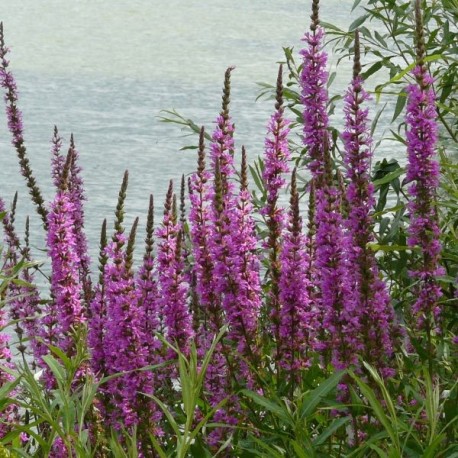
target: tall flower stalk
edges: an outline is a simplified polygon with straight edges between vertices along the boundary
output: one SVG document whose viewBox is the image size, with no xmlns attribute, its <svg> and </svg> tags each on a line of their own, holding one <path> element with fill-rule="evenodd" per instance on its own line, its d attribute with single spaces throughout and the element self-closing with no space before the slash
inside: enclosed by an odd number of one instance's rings
<svg viewBox="0 0 458 458">
<path fill-rule="evenodd" d="M 67 179 L 71 167 L 72 155 L 68 154 L 66 166 L 65 164 L 61 188 L 57 193 L 51 206 L 48 218 L 49 226 L 47 244 L 52 267 L 51 282 L 51 293 L 53 300 L 52 306 L 57 310 L 58 345 L 71 356 L 74 350 L 74 339 L 71 334 L 86 320 L 86 314 L 82 299 L 83 290 L 79 275 L 80 258 L 76 248 L 77 244 L 74 215 L 76 211 L 69 192 Z"/>
<path fill-rule="evenodd" d="M 22 117 L 22 113 L 17 104 L 18 100 L 18 94 L 16 81 L 12 73 L 9 69 L 9 61 L 6 59 L 9 49 L 5 46 L 3 24 L 4 23 L 0 22 L 0 84 L 6 91 L 4 98 L 6 106 L 6 112 L 8 123 L 8 127 L 12 136 L 12 143 L 18 155 L 21 173 L 24 177 L 29 188 L 31 197 L 37 208 L 37 211 L 41 218 L 46 230 L 48 226 L 48 210 L 46 209 L 44 199 L 37 184 L 31 168 L 24 141 Z"/>
<path fill-rule="evenodd" d="M 136 287 L 135 277 L 132 268 L 132 257 L 138 220 L 134 222 L 129 237 L 125 236 L 123 227 L 124 209 L 128 177 L 126 173 L 120 190 L 116 212 L 115 233 L 105 249 L 106 257 L 103 269 L 103 282 L 106 307 L 105 330 L 103 341 L 104 368 L 106 375 L 118 374 L 104 385 L 102 398 L 104 414 L 111 426 L 118 430 L 125 426 L 130 430 L 137 425 L 146 435 L 148 430 L 152 431 L 155 408 L 143 395 L 153 393 L 153 377 L 151 372 L 138 370 L 148 365 L 148 349 L 145 345 L 144 325 L 145 319 L 144 308 L 138 307 L 139 293 Z"/>
<path fill-rule="evenodd" d="M 407 88 L 408 96 L 406 120 L 407 128 L 407 150 L 408 156 L 407 181 L 411 183 L 408 189 L 410 197 L 408 207 L 410 218 L 408 245 L 413 248 L 419 247 L 421 256 L 416 258 L 411 274 L 416 281 L 412 312 L 415 320 L 414 325 L 418 331 L 423 330 L 426 336 L 427 354 L 431 373 L 433 356 L 432 333 L 440 331 L 440 310 L 439 301 L 442 294 L 436 277 L 444 272 L 439 264 L 441 247 L 439 239 L 440 233 L 436 208 L 436 195 L 439 184 L 439 164 L 435 158 L 436 153 L 438 129 L 433 80 L 429 74 L 425 62 L 425 49 L 423 25 L 420 2 L 416 0 L 415 7 L 417 64 L 413 72 L 416 82 Z"/>
<path fill-rule="evenodd" d="M 345 150 L 344 161 L 347 167 L 348 186 L 346 192 L 346 206 L 349 212 L 345 221 L 349 241 L 348 254 L 352 277 L 352 290 L 354 294 L 355 310 L 360 321 L 361 339 L 364 345 L 364 360 L 380 369 L 387 375 L 391 375 L 390 365 L 394 350 L 394 339 L 397 332 L 394 315 L 386 285 L 380 278 L 374 253 L 369 246 L 373 239 L 374 224 L 372 214 L 375 203 L 373 194 L 374 188 L 370 180 L 370 169 L 372 157 L 372 142 L 367 109 L 362 106 L 370 97 L 363 87 L 363 81 L 360 75 L 361 68 L 360 58 L 359 35 L 356 31 L 353 78 L 344 98 L 345 128 L 342 136 Z"/>
<path fill-rule="evenodd" d="M 162 224 L 156 231 L 156 236 L 158 240 L 158 285 L 160 293 L 161 312 L 163 316 L 167 339 L 178 347 L 186 355 L 189 351 L 190 340 L 193 336 L 192 320 L 187 301 L 188 285 L 185 281 L 182 245 L 183 241 L 181 226 L 178 222 L 173 207 L 173 184 L 171 180 L 164 205 L 164 214 Z M 169 351 L 170 358 L 174 359 L 176 355 Z"/>
<path fill-rule="evenodd" d="M 302 219 L 299 212 L 299 196 L 296 181 L 296 169 L 294 169 L 291 181 L 291 196 L 287 230 L 285 234 L 280 257 L 281 271 L 279 279 L 280 321 L 278 350 L 281 355 L 280 365 L 284 371 L 284 375 L 293 393 L 295 384 L 300 380 L 300 371 L 308 365 L 306 354 L 310 340 L 311 310 L 311 305 L 309 297 L 310 284 L 308 279 L 307 272 L 309 266 L 307 250 L 307 241 L 305 236 L 302 232 Z"/>
<path fill-rule="evenodd" d="M 328 127 L 329 119 L 327 111 L 328 94 L 327 89 L 328 73 L 326 69 L 327 61 L 327 53 L 323 50 L 324 44 L 324 30 L 319 24 L 319 0 L 313 0 L 310 31 L 305 34 L 303 40 L 307 46 L 299 52 L 303 59 L 303 65 L 300 77 L 300 83 L 302 91 L 304 145 L 306 146 L 309 159 L 308 167 L 312 174 L 317 189 L 322 187 L 323 176 L 326 168 L 326 156 L 327 152 L 324 145 L 329 144 L 328 138 Z"/>
<path fill-rule="evenodd" d="M 281 361 L 280 310 L 280 298 L 279 280 L 281 268 L 280 261 L 281 240 L 282 232 L 285 226 L 286 220 L 283 209 L 278 207 L 278 200 L 280 191 L 284 186 L 286 182 L 283 175 L 289 171 L 288 163 L 290 156 L 288 143 L 289 121 L 284 118 L 282 68 L 280 64 L 277 80 L 275 112 L 269 121 L 265 143 L 263 179 L 267 190 L 267 203 L 261 210 L 261 214 L 265 217 L 268 230 L 268 237 L 264 247 L 268 250 L 270 289 L 268 296 L 268 315 L 272 323 L 271 331 L 275 338 L 277 347 L 276 359 Z"/>
</svg>

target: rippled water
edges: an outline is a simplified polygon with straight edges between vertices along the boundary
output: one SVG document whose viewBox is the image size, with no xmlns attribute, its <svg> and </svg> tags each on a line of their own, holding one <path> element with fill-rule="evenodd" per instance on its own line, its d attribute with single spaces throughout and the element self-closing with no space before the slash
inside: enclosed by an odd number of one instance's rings
<svg viewBox="0 0 458 458">
<path fill-rule="evenodd" d="M 276 62 L 283 58 L 282 46 L 300 46 L 300 39 L 308 25 L 310 1 L 300 0 L 213 0 L 209 2 L 190 0 L 83 0 L 70 2 L 63 0 L 1 0 L 0 19 L 4 24 L 7 43 L 11 48 L 11 66 L 16 76 L 20 93 L 20 106 L 24 113 L 25 135 L 29 156 L 40 186 L 48 200 L 53 196 L 49 175 L 50 140 L 55 123 L 66 141 L 73 131 L 80 154 L 88 198 L 86 209 L 87 227 L 93 255 L 97 252 L 98 231 L 104 217 L 112 218 L 118 191 L 124 169 L 129 168 L 131 178 L 127 201 L 128 221 L 138 214 L 144 223 L 149 193 L 154 193 L 159 208 L 169 179 L 179 180 L 181 173 L 189 174 L 195 168 L 195 152 L 178 150 L 184 145 L 196 143 L 195 137 L 183 138 L 177 126 L 159 123 L 160 110 L 173 108 L 211 129 L 213 120 L 219 111 L 223 75 L 227 65 L 237 66 L 233 76 L 232 112 L 237 128 L 236 141 L 238 146 L 245 143 L 251 159 L 262 153 L 266 122 L 272 110 L 272 101 L 254 102 L 258 92 L 257 81 L 274 83 L 277 71 Z M 28 198 L 2 113 L 0 120 L 0 193 L 8 202 L 16 189 L 20 192 L 18 224 L 22 226 L 25 213 L 33 215 L 36 245 L 44 247 L 43 239 L 37 229 L 40 225 Z M 323 2 L 322 19 L 346 28 L 350 24 L 349 11 L 352 2 L 332 1 Z M 349 66 L 344 64 L 332 88 L 332 93 L 342 93 L 350 77 Z M 388 144 L 378 154 L 392 153 Z"/>
</svg>

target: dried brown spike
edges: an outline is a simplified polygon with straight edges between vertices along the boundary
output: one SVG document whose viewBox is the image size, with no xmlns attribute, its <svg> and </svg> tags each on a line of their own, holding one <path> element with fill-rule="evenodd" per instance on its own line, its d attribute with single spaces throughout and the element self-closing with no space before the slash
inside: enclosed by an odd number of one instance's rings
<svg viewBox="0 0 458 458">
<path fill-rule="evenodd" d="M 242 151 L 241 172 L 241 190 L 245 190 L 248 189 L 248 185 L 247 166 L 247 156 L 246 151 L 244 146 L 242 146 Z"/>
<path fill-rule="evenodd" d="M 136 234 L 139 221 L 139 218 L 137 217 L 134 222 L 131 229 L 129 236 L 127 245 L 126 250 L 126 269 L 128 273 L 131 273 L 131 271 L 133 264 L 133 256 L 135 245 Z"/>
<path fill-rule="evenodd" d="M 150 196 L 149 203 L 147 219 L 145 245 L 146 245 L 145 252 L 145 257 L 149 257 L 152 255 L 154 242 L 154 201 L 152 193 Z"/>
<path fill-rule="evenodd" d="M 185 196 L 186 186 L 185 177 L 183 173 L 181 181 L 180 196 L 180 222 L 181 222 L 183 226 L 186 222 L 186 213 Z"/>
<path fill-rule="evenodd" d="M 124 174 L 123 179 L 120 190 L 118 195 L 118 199 L 115 214 L 115 225 L 114 223 L 115 233 L 113 239 L 115 242 L 115 235 L 119 233 L 123 233 L 125 229 L 121 226 L 124 220 L 124 203 L 126 198 L 126 194 L 128 183 L 128 177 L 129 175 L 127 169 Z"/>
<path fill-rule="evenodd" d="M 172 209 L 173 191 L 173 180 L 169 180 L 169 185 L 164 204 L 164 215 L 169 215 Z"/>
<path fill-rule="evenodd" d="M 353 74 L 353 78 L 357 78 L 360 75 L 361 71 L 361 61 L 360 46 L 360 42 L 359 31 L 357 30 L 355 31 L 354 50 L 354 57 Z"/>
<path fill-rule="evenodd" d="M 105 252 L 105 249 L 108 243 L 107 238 L 107 221 L 108 220 L 104 219 L 102 225 L 100 238 L 99 261 L 99 285 L 103 285 L 104 281 L 103 276 L 104 278 L 104 273 L 106 262 L 107 264 L 108 257 Z"/>
<path fill-rule="evenodd" d="M 283 77 L 282 79 L 283 71 L 283 66 L 284 65 L 280 64 L 277 78 L 276 89 L 276 102 L 275 106 L 276 110 L 280 110 L 283 111 Z"/>
<path fill-rule="evenodd" d="M 226 120 L 229 116 L 230 93 L 231 90 L 230 85 L 231 72 L 235 69 L 234 68 L 236 67 L 230 66 L 232 67 L 228 67 L 225 73 L 222 102 L 222 111 L 221 113 L 222 115 Z"/>
<path fill-rule="evenodd" d="M 205 169 L 205 130 L 203 126 L 202 126 L 199 134 L 199 138 L 198 159 L 198 166 L 197 171 L 200 176 Z"/>
<path fill-rule="evenodd" d="M 312 3 L 312 11 L 311 20 L 312 20 L 310 28 L 312 32 L 315 32 L 318 27 L 320 23 L 319 16 L 319 0 L 313 0 Z"/>
</svg>

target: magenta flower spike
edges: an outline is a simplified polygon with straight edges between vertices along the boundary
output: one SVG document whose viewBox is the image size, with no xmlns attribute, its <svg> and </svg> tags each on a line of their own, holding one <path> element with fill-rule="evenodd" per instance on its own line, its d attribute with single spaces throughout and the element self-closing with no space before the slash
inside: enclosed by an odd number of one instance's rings
<svg viewBox="0 0 458 458">
<path fill-rule="evenodd" d="M 311 332 L 310 328 L 312 320 L 311 313 L 311 304 L 308 293 L 310 285 L 307 275 L 309 264 L 307 252 L 307 241 L 305 236 L 302 232 L 302 219 L 299 213 L 299 196 L 296 184 L 296 169 L 292 173 L 290 208 L 287 229 L 285 233 L 280 257 L 281 267 L 279 282 L 280 302 L 281 306 L 278 351 L 281 356 L 280 365 L 285 371 L 286 378 L 292 386 L 299 381 L 299 371 L 308 365 L 306 354 Z"/>
<path fill-rule="evenodd" d="M 348 215 L 345 222 L 349 245 L 348 254 L 353 280 L 352 290 L 355 296 L 355 305 L 361 324 L 361 339 L 364 345 L 363 356 L 366 361 L 383 371 L 387 375 L 393 375 L 389 367 L 393 356 L 396 338 L 398 333 L 393 310 L 386 285 L 380 278 L 374 253 L 368 245 L 373 239 L 373 220 L 371 215 L 375 202 L 373 194 L 373 186 L 370 180 L 370 169 L 372 157 L 372 141 L 368 116 L 368 108 L 363 108 L 362 104 L 370 98 L 363 86 L 363 81 L 360 75 L 360 62 L 359 33 L 355 32 L 355 53 L 353 79 L 344 99 L 345 127 L 342 137 L 345 149 L 344 161 L 347 167 L 348 186 L 346 192 Z"/>
<path fill-rule="evenodd" d="M 304 144 L 307 149 L 310 161 L 309 167 L 318 189 L 320 186 L 320 178 L 325 172 L 326 162 L 323 138 L 328 137 L 328 119 L 327 108 L 328 96 L 327 89 L 328 73 L 326 69 L 327 61 L 327 53 L 323 50 L 324 30 L 319 25 L 319 0 L 313 0 L 312 7 L 312 16 L 311 31 L 306 33 L 303 39 L 308 46 L 299 52 L 303 59 L 303 66 L 300 78 L 300 83 L 302 90 L 302 96 L 304 127 Z"/>
<path fill-rule="evenodd" d="M 7 322 L 5 311 L 1 308 L 0 313 L 0 364 L 6 368 L 13 369 L 15 365 L 11 362 L 12 356 L 9 347 L 9 336 L 5 329 Z M 13 403 L 4 408 L 0 413 L 0 438 L 2 438 L 8 434 L 14 426 L 14 424 L 18 422 L 18 406 Z M 14 376 L 2 369 L 0 369 L 0 388 L 14 380 Z"/>
<path fill-rule="evenodd" d="M 143 259 L 143 263 L 137 275 L 136 282 L 139 293 L 138 307 L 141 308 L 144 318 L 144 326 L 143 330 L 144 338 L 144 344 L 147 348 L 148 364 L 157 364 L 159 360 L 158 350 L 162 347 L 162 343 L 156 338 L 155 333 L 164 331 L 161 321 L 160 305 L 160 299 L 158 293 L 158 288 L 153 250 L 154 242 L 154 208 L 153 195 L 150 196 L 146 229 L 145 248 L 145 253 Z"/>
<path fill-rule="evenodd" d="M 226 252 L 225 257 L 228 278 L 222 306 L 224 310 L 229 327 L 228 339 L 232 340 L 235 344 L 239 354 L 253 359 L 257 353 L 256 346 L 258 321 L 261 304 L 261 291 L 259 271 L 259 263 L 255 252 L 257 243 L 255 232 L 255 224 L 252 214 L 251 196 L 248 188 L 246 154 L 244 147 L 242 148 L 241 185 L 236 205 L 229 217 L 229 230 L 225 237 Z"/>
<path fill-rule="evenodd" d="M 4 98 L 6 106 L 6 112 L 9 130 L 12 136 L 12 144 L 16 150 L 19 160 L 21 173 L 24 177 L 29 188 L 31 197 L 37 208 L 37 211 L 41 218 L 46 230 L 48 225 L 47 216 L 48 212 L 45 205 L 41 192 L 37 185 L 32 171 L 24 142 L 22 117 L 22 113 L 17 104 L 18 100 L 18 94 L 16 81 L 12 73 L 9 69 L 9 62 L 6 57 L 9 51 L 5 44 L 3 28 L 3 23 L 0 21 L 0 86 L 4 88 L 6 92 Z"/>
<path fill-rule="evenodd" d="M 90 302 L 89 309 L 88 342 L 88 346 L 91 352 L 91 365 L 92 371 L 98 378 L 106 374 L 105 361 L 105 352 L 104 339 L 106 328 L 106 321 L 107 317 L 106 302 L 105 285 L 104 281 L 105 277 L 105 267 L 109 257 L 106 255 L 107 239 L 106 228 L 107 224 L 106 218 L 103 222 L 100 239 L 99 266 L 100 271 L 99 282 L 96 287 L 94 296 Z"/>
<path fill-rule="evenodd" d="M 63 171 L 65 163 L 65 157 L 61 153 L 62 143 L 62 139 L 58 132 L 57 126 L 54 126 L 54 131 L 52 140 L 51 157 L 51 175 L 55 186 L 58 191 L 62 186 L 62 179 Z"/>
<path fill-rule="evenodd" d="M 233 188 L 233 184 L 230 180 L 234 173 L 233 154 L 234 156 L 234 143 L 233 134 L 235 129 L 229 114 L 230 92 L 230 78 L 233 67 L 229 67 L 225 73 L 222 104 L 222 110 L 216 121 L 216 127 L 212 135 L 212 141 L 210 149 L 210 153 L 213 170 L 216 168 L 216 162 L 218 159 L 222 183 L 222 191 L 223 195 L 228 195 L 232 194 Z"/>
<path fill-rule="evenodd" d="M 170 182 L 164 207 L 164 215 L 161 227 L 157 229 L 156 234 L 158 241 L 158 285 L 160 293 L 161 312 L 163 316 L 167 339 L 186 354 L 189 350 L 190 340 L 193 336 L 192 317 L 187 303 L 188 285 L 184 280 L 184 266 L 182 256 L 182 241 L 181 228 L 177 221 L 172 208 L 173 194 L 173 183 Z M 173 360 L 176 356 L 171 349 L 168 353 Z"/>
<path fill-rule="evenodd" d="M 436 195 L 439 184 L 439 165 L 436 159 L 436 152 L 438 135 L 437 116 L 434 91 L 432 86 L 433 80 L 428 73 L 425 63 L 425 51 L 422 20 L 420 6 L 417 1 L 415 9 L 417 28 L 416 32 L 417 46 L 417 65 L 413 72 L 416 82 L 407 88 L 408 95 L 406 121 L 407 127 L 407 150 L 408 154 L 407 181 L 411 183 L 408 189 L 411 198 L 408 204 L 410 219 L 408 243 L 410 247 L 419 247 L 421 252 L 421 259 L 417 260 L 410 274 L 418 281 L 414 295 L 415 299 L 412 309 L 417 329 L 426 331 L 429 337 L 433 331 L 440 331 L 440 308 L 439 303 L 442 293 L 436 277 L 445 273 L 439 264 L 441 249 L 439 228 L 436 210 Z M 428 353 L 431 354 L 432 349 L 428 347 Z"/>
<path fill-rule="evenodd" d="M 359 363 L 357 356 L 362 348 L 362 344 L 360 340 L 360 317 L 352 292 L 352 284 L 349 266 L 346 257 L 346 242 L 343 230 L 343 221 L 338 209 L 340 200 L 339 194 L 336 188 L 332 187 L 317 191 L 316 218 L 319 222 L 316 235 L 315 281 L 319 292 L 317 308 L 314 312 L 314 324 L 317 335 L 316 349 L 320 351 L 325 350 L 334 368 L 340 370 Z"/>
<path fill-rule="evenodd" d="M 119 222 L 117 231 L 106 248 L 106 252 L 108 259 L 104 269 L 104 279 L 106 310 L 105 332 L 104 339 L 104 362 L 107 375 L 125 373 L 109 381 L 103 391 L 109 407 L 105 406 L 105 413 L 110 423 L 116 430 L 124 426 L 130 430 L 134 426 L 140 423 L 149 424 L 154 411 L 141 393 L 153 393 L 152 374 L 148 371 L 137 370 L 148 365 L 148 359 L 147 348 L 144 344 L 145 338 L 143 331 L 144 327 L 144 310 L 138 306 L 139 294 L 137 290 L 133 273 L 129 265 L 128 253 L 125 247 L 127 241 Z M 130 240 L 134 239 L 138 219 L 132 229 Z"/>
<path fill-rule="evenodd" d="M 199 143 L 198 170 L 191 176 L 191 189 L 190 198 L 191 204 L 189 217 L 191 237 L 195 262 L 193 268 L 196 280 L 196 292 L 198 297 L 199 309 L 204 319 L 208 318 L 213 328 L 214 333 L 218 332 L 217 328 L 222 326 L 221 318 L 219 316 L 219 304 L 215 293 L 213 271 L 214 267 L 210 251 L 211 226 L 210 228 L 211 219 L 210 182 L 211 176 L 210 172 L 206 170 L 205 161 L 204 130 L 203 127 L 200 132 Z"/>
<path fill-rule="evenodd" d="M 18 348 L 22 354 L 27 349 L 22 343 L 25 330 L 25 335 L 29 340 L 30 345 L 34 355 L 38 358 L 43 355 L 43 345 L 35 338 L 40 334 L 39 317 L 39 313 L 40 309 L 39 304 L 40 299 L 37 287 L 33 284 L 34 280 L 32 272 L 28 269 L 24 269 L 20 274 L 19 278 L 29 284 L 28 285 L 11 283 L 8 288 L 7 293 L 7 300 L 9 308 L 9 313 L 12 320 L 18 320 L 16 325 L 15 330 L 20 342 Z M 15 231 L 13 220 L 17 198 L 17 193 L 16 193 L 11 212 L 5 215 L 2 222 L 6 236 L 5 240 L 8 247 L 4 268 L 6 272 L 17 264 L 19 257 L 23 257 L 25 261 L 30 261 L 29 236 L 29 218 L 26 219 L 26 224 L 25 245 L 21 247 Z M 0 197 L 0 212 L 3 212 L 5 208 L 3 200 Z"/>
<path fill-rule="evenodd" d="M 60 348 L 70 355 L 74 353 L 74 341 L 71 334 L 78 328 L 80 324 L 86 321 L 86 315 L 82 300 L 82 286 L 79 275 L 80 258 L 78 253 L 74 218 L 75 208 L 71 200 L 69 190 L 64 188 L 58 191 L 51 206 L 48 218 L 49 228 L 47 241 L 48 251 L 51 261 L 52 270 L 51 279 L 51 290 L 53 301 L 50 307 L 55 308 L 57 321 L 57 343 Z M 62 180 L 65 186 L 66 177 Z M 67 162 L 66 167 L 71 166 Z"/>
<path fill-rule="evenodd" d="M 288 163 L 290 156 L 288 143 L 289 121 L 284 118 L 282 71 L 282 66 L 280 66 L 277 81 L 275 112 L 269 121 L 265 143 L 263 179 L 267 190 L 267 203 L 261 210 L 261 214 L 265 217 L 269 235 L 264 245 L 269 254 L 269 275 L 271 283 L 268 299 L 268 307 L 272 325 L 272 332 L 277 343 L 277 359 L 281 359 L 280 346 L 280 303 L 279 298 L 280 252 L 282 232 L 286 223 L 286 219 L 283 209 L 278 207 L 278 199 L 280 191 L 285 185 L 286 181 L 283 175 L 289 171 Z"/>
<path fill-rule="evenodd" d="M 88 253 L 87 241 L 84 229 L 84 211 L 83 204 L 86 199 L 84 191 L 84 184 L 81 175 L 81 168 L 78 163 L 79 161 L 79 154 L 75 147 L 74 138 L 72 133 L 70 141 L 70 147 L 69 151 L 72 157 L 68 186 L 71 200 L 74 206 L 74 228 L 76 240 L 76 250 L 80 259 L 79 274 L 84 290 L 85 298 L 89 303 L 91 294 L 90 275 L 90 259 Z"/>
</svg>

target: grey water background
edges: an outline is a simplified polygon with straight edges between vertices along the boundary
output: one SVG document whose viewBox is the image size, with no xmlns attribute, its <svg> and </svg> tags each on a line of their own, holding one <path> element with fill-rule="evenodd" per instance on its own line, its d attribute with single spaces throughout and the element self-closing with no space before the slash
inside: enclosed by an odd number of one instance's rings
<svg viewBox="0 0 458 458">
<path fill-rule="evenodd" d="M 168 182 L 172 178 L 177 185 L 182 173 L 189 175 L 196 167 L 196 151 L 179 151 L 182 146 L 198 143 L 195 137 L 185 137 L 177 126 L 159 122 L 162 109 L 174 109 L 210 130 L 220 109 L 223 74 L 228 65 L 236 65 L 232 80 L 232 113 L 236 126 L 236 146 L 246 145 L 250 160 L 262 154 L 267 121 L 273 109 L 273 101 L 255 101 L 259 91 L 256 82 L 275 83 L 278 61 L 283 59 L 283 46 L 294 46 L 297 58 L 302 36 L 308 27 L 311 1 L 307 0 L 214 0 L 205 2 L 192 0 L 71 0 L 1 0 L 0 19 L 4 25 L 6 41 L 11 50 L 11 69 L 16 76 L 20 97 L 19 105 L 24 115 L 25 140 L 31 164 L 39 185 L 48 201 L 54 196 L 50 175 L 50 141 L 55 124 L 67 145 L 72 131 L 79 151 L 88 200 L 86 204 L 86 226 L 92 257 L 96 258 L 101 224 L 105 217 L 112 223 L 119 188 L 124 170 L 129 168 L 130 180 L 126 204 L 127 224 L 140 215 L 139 240 L 142 236 L 150 192 L 155 195 L 157 223 Z M 17 228 L 21 233 L 26 213 L 31 216 L 35 259 L 44 259 L 44 235 L 19 170 L 16 155 L 11 145 L 3 107 L 0 116 L 0 195 L 9 203 L 17 189 L 19 193 Z M 321 19 L 347 29 L 354 17 L 349 14 L 353 1 L 328 0 L 322 3 Z M 343 94 L 351 76 L 351 64 L 344 61 L 330 90 L 331 94 Z M 376 157 L 395 156 L 402 160 L 404 153 L 388 142 L 377 148 Z M 387 130 L 391 115 L 389 109 L 380 119 L 378 137 Z M 338 125 L 342 125 L 342 115 L 340 111 L 332 119 Z M 335 71 L 335 60 L 331 54 L 330 69 Z"/>
</svg>

